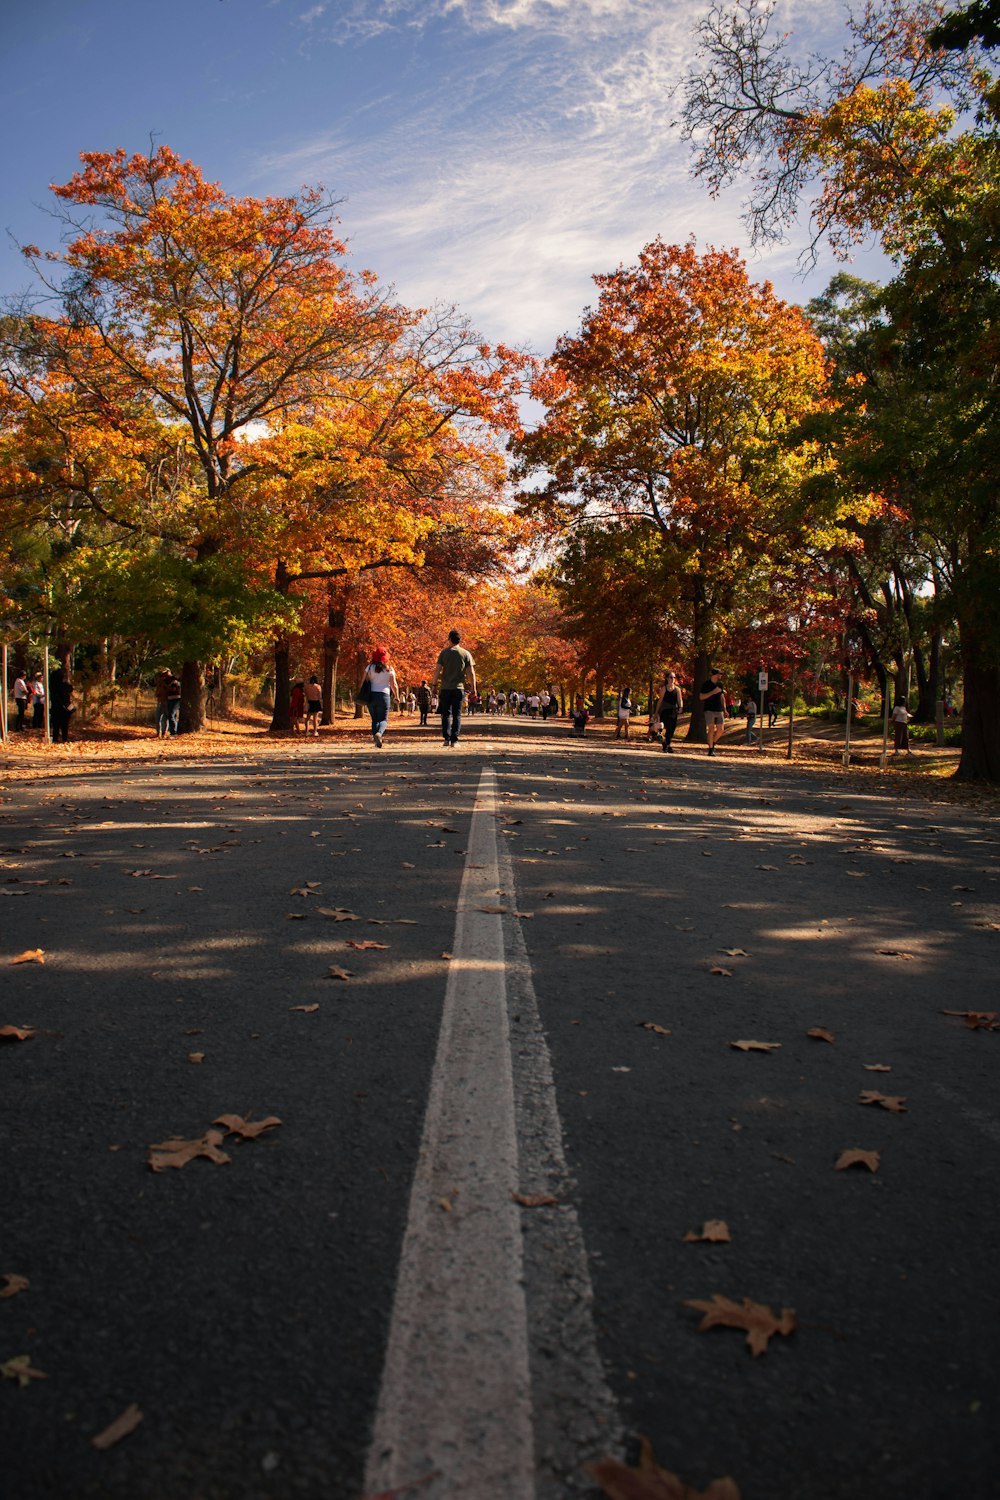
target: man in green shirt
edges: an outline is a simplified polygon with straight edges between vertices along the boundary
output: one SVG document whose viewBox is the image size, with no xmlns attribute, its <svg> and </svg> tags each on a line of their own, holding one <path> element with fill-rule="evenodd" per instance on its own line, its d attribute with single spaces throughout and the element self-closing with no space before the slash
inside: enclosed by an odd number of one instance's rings
<svg viewBox="0 0 1000 1500">
<path fill-rule="evenodd" d="M 467 680 L 472 693 L 476 692 L 475 663 L 470 653 L 459 645 L 460 633 L 453 629 L 449 634 L 449 643 L 440 654 L 438 659 L 434 687 L 439 690 L 439 704 L 445 745 L 455 746 L 459 738 L 462 704 Z"/>
</svg>

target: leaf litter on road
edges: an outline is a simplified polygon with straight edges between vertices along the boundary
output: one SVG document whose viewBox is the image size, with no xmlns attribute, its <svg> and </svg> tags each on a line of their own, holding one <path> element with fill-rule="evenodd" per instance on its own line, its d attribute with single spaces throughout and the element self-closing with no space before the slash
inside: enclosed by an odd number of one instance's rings
<svg viewBox="0 0 1000 1500">
<path fill-rule="evenodd" d="M 45 962 L 45 950 L 38 948 L 24 951 L 17 955 L 10 958 L 8 962 L 12 965 L 19 965 L 29 963 L 36 963 L 43 966 Z"/>
<path fill-rule="evenodd" d="M 841 1171 L 846 1170 L 854 1166 L 863 1166 L 873 1173 L 878 1171 L 880 1166 L 880 1152 L 857 1148 L 850 1148 L 842 1151 L 835 1162 L 835 1170 Z"/>
<path fill-rule="evenodd" d="M 728 1476 L 712 1481 L 706 1490 L 698 1490 L 687 1484 L 677 1475 L 663 1468 L 655 1461 L 649 1440 L 642 1436 L 639 1467 L 632 1468 L 613 1458 L 605 1458 L 590 1465 L 590 1472 L 609 1500 L 741 1500 L 740 1491 L 735 1481 Z M 377 1496 L 368 1500 L 378 1500 Z"/>
<path fill-rule="evenodd" d="M 18 1042 L 27 1040 L 38 1034 L 37 1028 L 29 1026 L 18 1026 L 10 1024 L 0 1026 L 0 1042 Z"/>
<path fill-rule="evenodd" d="M 725 1221 L 712 1219 L 704 1222 L 701 1231 L 688 1231 L 683 1237 L 683 1243 L 731 1243 L 731 1233 Z"/>
<path fill-rule="evenodd" d="M 0 1290 L 0 1300 L 7 1299 L 25 1291 L 31 1286 L 28 1277 L 15 1273 L 0 1273 L 0 1280 L 4 1285 Z"/>
<path fill-rule="evenodd" d="M 907 1112 L 906 1105 L 906 1096 L 888 1096 L 873 1090 L 862 1091 L 858 1101 L 858 1104 L 876 1106 L 897 1114 Z"/>
<path fill-rule="evenodd" d="M 752 1040 L 739 1040 L 730 1042 L 729 1047 L 744 1052 L 769 1052 L 781 1049 L 782 1043 L 764 1042 Z"/>
<path fill-rule="evenodd" d="M 683 1305 L 704 1313 L 698 1331 L 706 1331 L 716 1326 L 738 1329 L 746 1333 L 746 1343 L 755 1358 L 766 1352 L 771 1338 L 777 1334 L 788 1336 L 795 1330 L 796 1321 L 794 1309 L 783 1308 L 780 1317 L 775 1317 L 770 1307 L 745 1298 L 739 1303 L 717 1293 L 708 1301 L 693 1299 L 685 1300 Z"/>
<path fill-rule="evenodd" d="M 91 1446 L 99 1451 L 105 1451 L 115 1445 L 136 1430 L 143 1420 L 144 1415 L 136 1403 L 131 1403 L 113 1422 L 90 1440 Z"/>
<path fill-rule="evenodd" d="M 43 1380 L 49 1378 L 44 1372 L 32 1366 L 30 1356 L 26 1354 L 12 1357 L 0 1364 L 0 1377 L 16 1381 L 21 1388 L 27 1387 L 34 1380 Z"/>
</svg>

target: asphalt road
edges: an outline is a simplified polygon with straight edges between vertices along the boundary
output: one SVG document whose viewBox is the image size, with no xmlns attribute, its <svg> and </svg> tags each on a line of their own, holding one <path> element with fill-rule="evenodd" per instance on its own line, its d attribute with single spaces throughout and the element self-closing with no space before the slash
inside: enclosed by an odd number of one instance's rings
<svg viewBox="0 0 1000 1500">
<path fill-rule="evenodd" d="M 941 1012 L 998 1010 L 1000 835 L 995 824 L 962 810 L 759 764 L 752 755 L 676 754 L 574 740 L 561 727 L 475 722 L 460 746 L 298 746 L 201 764 L 180 741 L 150 766 L 77 763 L 9 788 L 0 820 L 0 1024 L 37 1028 L 30 1039 L 0 1043 L 0 1277 L 25 1276 L 31 1285 L 0 1299 L 0 1364 L 25 1354 L 46 1379 L 0 1380 L 0 1457 L 5 1495 L 69 1500 L 356 1500 L 377 1482 L 372 1437 L 394 1312 L 448 984 L 464 974 L 504 972 L 519 1186 L 557 1200 L 516 1210 L 522 1238 L 510 1285 L 523 1288 L 530 1456 L 518 1481 L 476 1466 L 476 1444 L 398 1489 L 399 1500 L 547 1500 L 593 1493 L 583 1464 L 648 1436 L 660 1463 L 700 1488 L 729 1473 L 747 1500 L 987 1500 L 1000 1496 L 1000 1285 L 997 1278 L 1000 1035 Z M 700 1330 L 693 1302 L 717 1295 L 795 1311 L 797 1327 L 754 1359 L 738 1329 Z M 255 1139 L 224 1138 L 228 1161 L 151 1171 L 149 1145 L 199 1137 L 223 1114 L 282 1121 Z M 478 825 L 498 843 L 497 903 L 462 896 L 476 796 Z M 455 912 L 463 903 L 502 933 L 503 963 L 482 960 Z M 133 1402 L 143 1423 L 107 1452 L 89 1442 Z M 460 1232 L 468 1188 L 435 1197 L 441 1223 Z M 833 1168 L 848 1148 L 879 1152 L 879 1170 Z M 710 1219 L 728 1224 L 729 1243 L 685 1242 Z M 902 1113 L 858 1102 L 863 1090 L 906 1101 Z M 8 961 L 41 948 L 45 963 Z"/>
</svg>

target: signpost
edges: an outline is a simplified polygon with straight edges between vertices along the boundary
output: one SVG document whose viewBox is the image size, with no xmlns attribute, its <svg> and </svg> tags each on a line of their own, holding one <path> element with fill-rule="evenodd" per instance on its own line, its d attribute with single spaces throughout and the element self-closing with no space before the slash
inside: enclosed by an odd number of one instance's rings
<svg viewBox="0 0 1000 1500">
<path fill-rule="evenodd" d="M 763 752 L 763 730 L 765 706 L 765 697 L 768 687 L 768 670 L 761 668 L 758 673 L 759 711 L 759 747 Z"/>
</svg>

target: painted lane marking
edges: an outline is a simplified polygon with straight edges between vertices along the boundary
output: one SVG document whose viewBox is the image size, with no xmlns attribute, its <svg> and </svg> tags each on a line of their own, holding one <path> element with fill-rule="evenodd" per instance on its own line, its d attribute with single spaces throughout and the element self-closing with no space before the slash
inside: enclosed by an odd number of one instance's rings
<svg viewBox="0 0 1000 1500">
<path fill-rule="evenodd" d="M 510 1195 L 518 1189 L 518 1162 L 507 1012 L 503 934 L 499 915 L 476 909 L 496 904 L 500 882 L 495 827 L 496 776 L 487 768 L 482 772 L 470 831 L 441 1024 L 421 1147 L 414 1177 L 365 1487 L 370 1495 L 435 1475 L 419 1492 L 429 1500 L 464 1500 L 487 1493 L 494 1500 L 535 1500 L 534 1445 L 520 1214 Z"/>
</svg>

